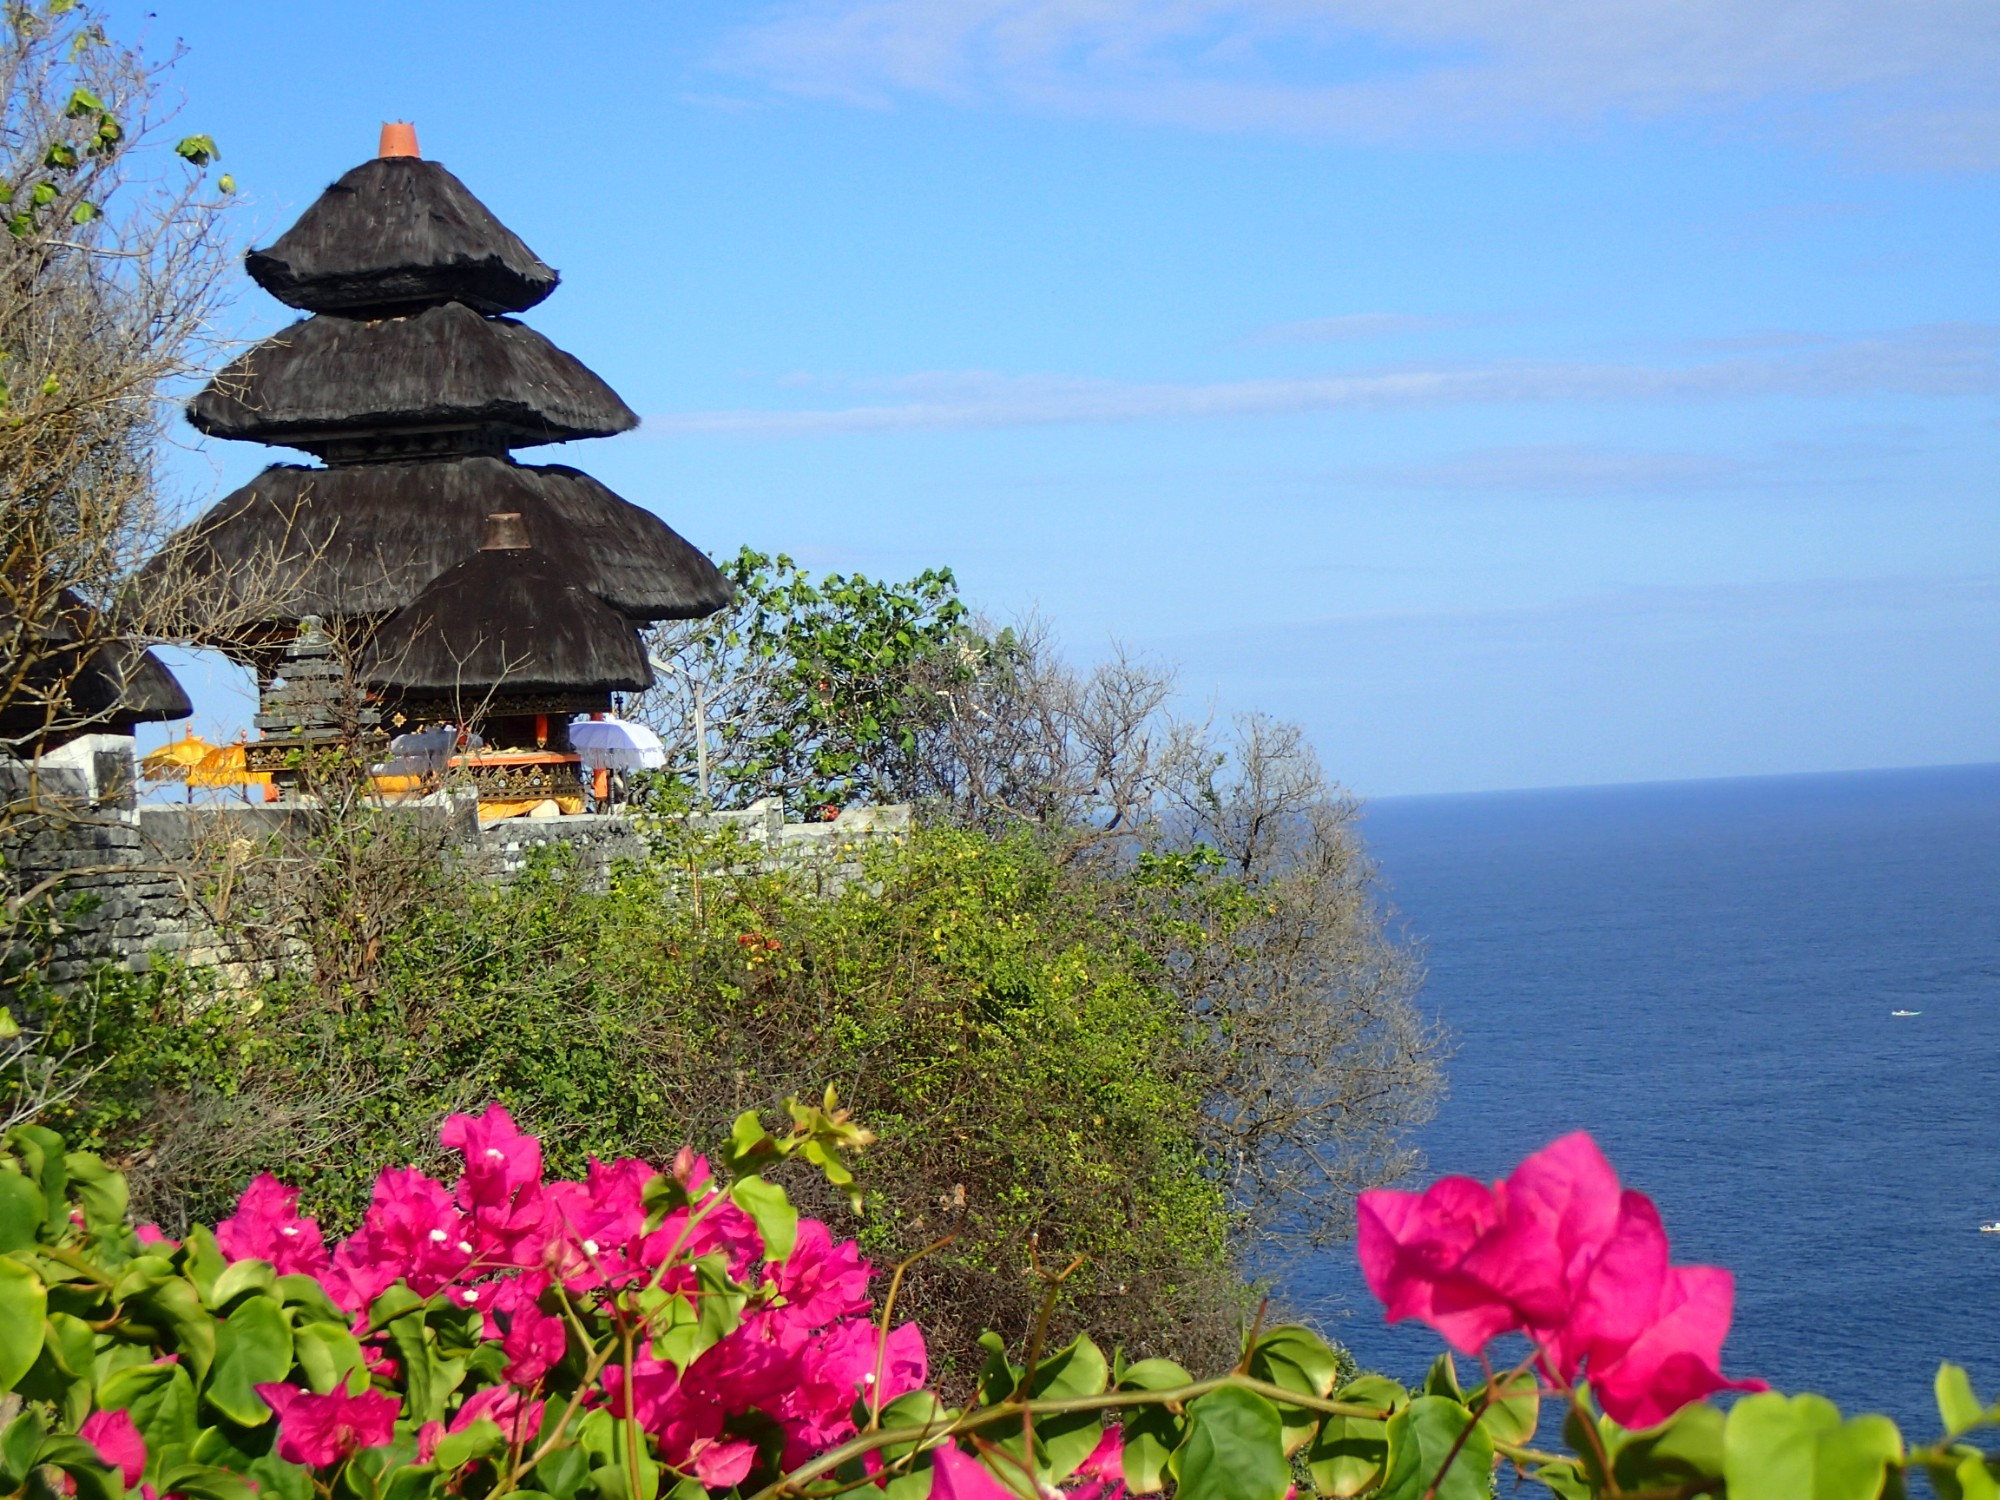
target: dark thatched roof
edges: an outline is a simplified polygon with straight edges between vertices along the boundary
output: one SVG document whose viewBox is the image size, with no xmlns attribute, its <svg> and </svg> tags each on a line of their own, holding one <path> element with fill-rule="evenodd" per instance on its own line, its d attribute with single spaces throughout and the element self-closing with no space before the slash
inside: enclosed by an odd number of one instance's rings
<svg viewBox="0 0 2000 1500">
<path fill-rule="evenodd" d="M 486 312 L 520 312 L 541 302 L 555 287 L 559 277 L 440 164 L 410 156 L 373 159 L 342 175 L 270 248 L 248 252 L 245 268 L 257 283 L 286 304 L 314 312 L 359 312 L 456 300 Z"/>
<path fill-rule="evenodd" d="M 640 691 L 652 683 L 651 670 L 634 622 L 594 596 L 567 562 L 536 547 L 484 548 L 431 582 L 411 604 L 388 621 L 373 637 L 360 676 L 368 686 L 410 696 L 453 696 L 467 700 L 503 688 L 507 693 Z"/>
<path fill-rule="evenodd" d="M 0 604 L 0 635 L 31 658 L 7 704 L 0 706 L 0 740 L 18 744 L 25 740 L 63 740 L 89 732 L 128 732 L 136 723 L 173 721 L 190 717 L 194 707 L 177 678 L 154 653 L 128 640 L 103 636 L 97 613 L 71 590 L 59 592 L 56 615 L 43 626 L 16 635 L 14 607 Z"/>
<path fill-rule="evenodd" d="M 288 632 L 305 614 L 337 619 L 384 614 L 410 603 L 423 586 L 480 547 L 489 513 L 519 511 L 535 546 L 570 557 L 577 578 L 595 595 L 635 620 L 701 618 L 725 606 L 731 588 L 708 559 L 653 514 L 620 498 L 596 480 L 568 466 L 525 466 L 486 456 L 453 460 L 321 469 L 275 465 L 213 507 L 146 564 L 139 583 L 164 599 L 200 599 L 203 615 L 183 622 L 189 638 L 214 646 L 236 645 L 246 611 Z"/>
<path fill-rule="evenodd" d="M 410 315 L 370 321 L 325 315 L 309 318 L 263 341 L 223 370 L 188 406 L 189 421 L 205 434 L 313 449 L 354 434 L 411 429 L 483 429 L 497 434 L 510 448 L 615 434 L 636 427 L 638 418 L 597 375 L 534 331 L 511 319 L 486 317 L 454 302 Z"/>
<path fill-rule="evenodd" d="M 129 642 L 115 642 L 99 649 L 84 665 L 70 685 L 70 704 L 113 729 L 125 729 L 141 722 L 166 722 L 189 718 L 194 708 L 179 680 L 154 653 Z"/>
</svg>

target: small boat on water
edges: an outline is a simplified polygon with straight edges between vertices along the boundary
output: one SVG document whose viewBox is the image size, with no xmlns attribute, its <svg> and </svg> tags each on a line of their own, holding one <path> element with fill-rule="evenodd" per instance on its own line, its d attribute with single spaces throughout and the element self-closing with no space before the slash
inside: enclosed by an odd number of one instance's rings
<svg viewBox="0 0 2000 1500">
<path fill-rule="evenodd" d="M 1979 1227 L 1980 1232 L 1984 1234 L 1993 1234 L 2000 1235 L 2000 1220 L 1984 1222 Z"/>
<path fill-rule="evenodd" d="M 1901 1009 L 1896 1009 L 1891 1012 L 1892 1017 L 1902 1018 L 1919 1016 L 1923 1013 L 1919 1010 Z M 2000 1232 L 1999 1229 L 1994 1232 Z"/>
</svg>

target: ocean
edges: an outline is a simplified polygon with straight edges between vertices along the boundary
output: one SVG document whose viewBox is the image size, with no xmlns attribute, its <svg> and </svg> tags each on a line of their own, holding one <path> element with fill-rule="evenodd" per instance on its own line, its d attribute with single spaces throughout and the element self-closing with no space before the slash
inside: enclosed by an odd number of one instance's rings
<svg viewBox="0 0 2000 1500">
<path fill-rule="evenodd" d="M 1980 1222 L 2000 1218 L 2000 766 L 1381 800 L 1368 807 L 1365 830 L 1399 920 L 1428 950 L 1424 1002 L 1456 1035 L 1448 1098 L 1419 1136 L 1428 1163 L 1417 1183 L 1449 1172 L 1496 1178 L 1533 1149 L 1574 1128 L 1592 1131 L 1625 1182 L 1657 1201 L 1678 1262 L 1721 1264 L 1735 1273 L 1738 1300 L 1724 1369 L 1827 1395 L 1846 1411 L 1887 1411 L 1917 1441 L 1938 1435 L 1930 1384 L 1940 1358 L 1967 1365 L 1984 1400 L 2000 1399 L 2000 1235 L 1981 1235 Z M 1385 1328 L 1347 1248 L 1292 1268 L 1281 1291 L 1323 1320 L 1365 1366 L 1416 1379 L 1443 1345 L 1422 1327 Z"/>
</svg>

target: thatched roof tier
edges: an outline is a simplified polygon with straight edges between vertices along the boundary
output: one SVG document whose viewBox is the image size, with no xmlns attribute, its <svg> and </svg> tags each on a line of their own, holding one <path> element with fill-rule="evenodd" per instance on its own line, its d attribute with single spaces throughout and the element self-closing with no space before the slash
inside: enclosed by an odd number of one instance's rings
<svg viewBox="0 0 2000 1500">
<path fill-rule="evenodd" d="M 375 633 L 362 664 L 361 677 L 368 686 L 397 697 L 451 698 L 468 714 L 489 694 L 584 693 L 642 690 L 653 682 L 648 657 L 633 622 L 595 596 L 566 558 L 530 546 L 497 544 L 490 543 L 441 575 Z"/>
<path fill-rule="evenodd" d="M 27 660 L 20 682 L 0 711 L 0 740 L 16 745 L 31 741 L 59 742 L 89 732 L 129 732 L 136 723 L 182 720 L 192 716 L 193 705 L 176 677 L 153 652 L 127 639 L 103 635 L 103 619 L 72 590 L 61 590 L 54 615 L 43 627 L 16 634 L 14 606 L 0 606 L 0 631 Z"/>
<path fill-rule="evenodd" d="M 508 318 L 484 318 L 464 305 L 452 303 L 408 315 L 369 320 L 323 315 L 307 319 L 263 341 L 223 370 L 188 406 L 189 421 L 205 434 L 323 451 L 363 433 L 453 431 L 488 435 L 509 448 L 621 433 L 636 426 L 639 419 L 607 385 L 578 361 L 526 326 Z"/>
<path fill-rule="evenodd" d="M 334 619 L 379 616 L 409 604 L 426 584 L 480 547 L 491 512 L 518 511 L 534 546 L 570 557 L 577 578 L 596 596 L 637 621 L 704 617 L 728 603 L 731 588 L 708 558 L 651 513 L 622 499 L 592 477 L 566 466 L 524 466 L 487 456 L 454 460 L 320 469 L 293 465 L 274 466 L 218 503 L 148 562 L 139 583 L 165 599 L 199 599 L 203 615 L 183 622 L 190 637 L 209 646 L 253 645 L 240 621 L 254 613 L 258 640 L 289 632 L 307 614 Z"/>
<path fill-rule="evenodd" d="M 126 730 L 141 722 L 170 722 L 192 717 L 194 707 L 179 680 L 154 652 L 128 642 L 115 642 L 99 649 L 83 666 L 69 687 L 70 703 L 113 730 Z"/>
<path fill-rule="evenodd" d="M 458 301 L 485 312 L 519 312 L 538 304 L 554 290 L 559 277 L 493 215 L 454 175 L 437 163 L 406 156 L 373 159 L 344 174 L 269 248 L 249 252 L 245 266 L 254 280 L 283 303 L 310 311 L 355 313 Z"/>
</svg>

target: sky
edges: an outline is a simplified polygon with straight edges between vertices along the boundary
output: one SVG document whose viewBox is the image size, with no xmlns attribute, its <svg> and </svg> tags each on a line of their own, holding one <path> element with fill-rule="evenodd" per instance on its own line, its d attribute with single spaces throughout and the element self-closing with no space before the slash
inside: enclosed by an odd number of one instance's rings
<svg viewBox="0 0 2000 1500">
<path fill-rule="evenodd" d="M 187 127 L 213 134 L 239 187 L 244 241 L 267 244 L 338 174 L 372 155 L 381 120 L 413 119 L 421 141 L 564 277 L 528 321 L 602 374 L 645 419 L 634 434 L 523 454 L 584 467 L 718 557 L 746 543 L 820 569 L 902 578 L 944 564 L 990 617 L 1042 616 L 1082 662 L 1120 643 L 1178 667 L 1188 712 L 1269 711 L 1307 726 L 1330 773 L 1365 796 L 2000 760 L 2000 18 L 1989 0 L 828 0 L 557 6 L 502 0 L 161 0 L 107 10 L 115 33 L 187 50 L 173 73 Z M 275 455 L 184 435 L 174 470 L 191 504 L 208 504 Z M 290 314 L 246 282 L 235 332 L 261 337 Z M 248 713 L 215 673 L 195 675 L 209 717 Z"/>
</svg>

